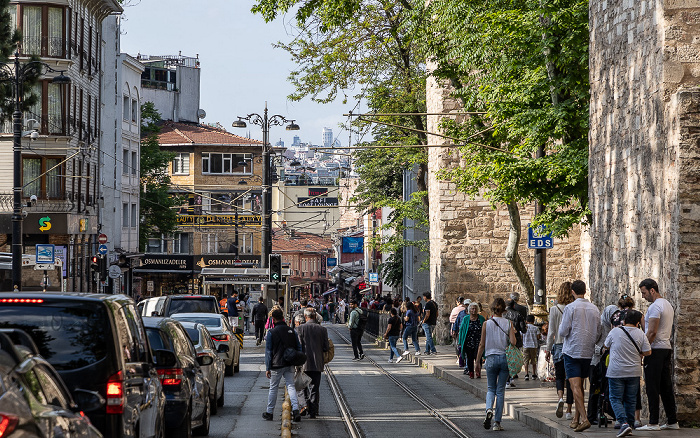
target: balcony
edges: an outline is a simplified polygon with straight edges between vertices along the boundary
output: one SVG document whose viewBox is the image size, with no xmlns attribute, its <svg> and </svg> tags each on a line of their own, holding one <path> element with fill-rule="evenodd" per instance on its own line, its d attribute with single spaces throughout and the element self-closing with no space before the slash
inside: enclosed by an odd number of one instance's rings
<svg viewBox="0 0 700 438">
<path fill-rule="evenodd" d="M 79 213 L 78 208 L 78 198 L 80 201 L 81 211 L 85 211 L 87 207 L 96 207 L 93 196 L 82 194 L 79 199 L 77 194 L 70 194 L 59 199 L 47 199 L 45 193 L 40 193 L 37 200 L 33 202 L 29 205 L 28 198 L 22 199 L 23 211 L 30 213 Z M 0 194 L 0 214 L 11 213 L 13 210 L 13 195 L 9 193 Z"/>
<path fill-rule="evenodd" d="M 67 58 L 64 45 L 65 43 L 63 37 L 51 37 L 47 36 L 37 37 L 30 37 L 24 36 L 19 47 L 21 56 L 29 56 L 36 55 L 41 57 L 58 58 Z"/>
<path fill-rule="evenodd" d="M 26 121 L 32 119 L 37 121 L 39 127 L 38 131 L 40 135 L 57 135 L 59 136 L 70 135 L 67 128 L 68 126 L 61 114 L 37 114 L 30 111 L 24 112 L 23 120 Z M 0 133 L 7 134 L 13 134 L 13 123 L 10 117 L 10 119 L 4 121 L 0 127 Z"/>
</svg>

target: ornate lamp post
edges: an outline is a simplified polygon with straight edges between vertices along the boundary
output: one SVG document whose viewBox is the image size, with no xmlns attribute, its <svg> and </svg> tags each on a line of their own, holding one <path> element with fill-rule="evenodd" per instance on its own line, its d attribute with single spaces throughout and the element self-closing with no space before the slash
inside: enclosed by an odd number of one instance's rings
<svg viewBox="0 0 700 438">
<path fill-rule="evenodd" d="M 232 127 L 237 128 L 244 128 L 247 126 L 246 121 L 256 125 L 261 126 L 263 134 L 263 146 L 262 157 L 263 161 L 262 178 L 262 199 L 261 250 L 261 262 L 260 266 L 263 268 L 268 268 L 268 258 L 272 251 L 272 239 L 271 212 L 272 208 L 271 181 L 270 169 L 271 165 L 270 155 L 269 132 L 270 126 L 280 126 L 286 123 L 286 130 L 293 131 L 301 129 L 293 120 L 287 119 L 283 116 L 277 115 L 268 116 L 267 102 L 265 108 L 262 116 L 256 113 L 249 114 L 244 117 L 239 117 L 238 120 L 233 122 Z"/>
<path fill-rule="evenodd" d="M 64 85 L 71 82 L 70 78 L 63 75 L 63 71 L 55 70 L 45 63 L 38 61 L 32 61 L 22 64 L 19 58 L 19 52 L 15 52 L 14 65 L 6 64 L 0 64 L 0 71 L 4 77 L 1 81 L 12 82 L 15 100 L 15 108 L 13 114 L 13 203 L 12 226 L 12 280 L 15 288 L 21 291 L 22 265 L 22 209 L 21 200 L 23 187 L 21 178 L 22 158 L 22 134 L 23 118 L 21 105 L 23 97 L 22 87 L 25 80 L 30 77 L 37 77 L 41 75 L 44 68 L 48 71 L 60 74 L 52 79 L 52 83 Z"/>
</svg>

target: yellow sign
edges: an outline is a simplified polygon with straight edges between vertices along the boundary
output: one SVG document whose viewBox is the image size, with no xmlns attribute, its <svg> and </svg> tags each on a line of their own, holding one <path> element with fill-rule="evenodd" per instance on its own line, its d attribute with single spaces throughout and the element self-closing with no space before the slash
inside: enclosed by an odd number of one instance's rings
<svg viewBox="0 0 700 438">
<path fill-rule="evenodd" d="M 261 226 L 261 215 L 239 215 L 236 222 L 236 215 L 178 215 L 177 220 L 178 226 L 185 227 L 195 226 L 216 227 L 229 227 L 236 226 L 259 227 Z"/>
</svg>

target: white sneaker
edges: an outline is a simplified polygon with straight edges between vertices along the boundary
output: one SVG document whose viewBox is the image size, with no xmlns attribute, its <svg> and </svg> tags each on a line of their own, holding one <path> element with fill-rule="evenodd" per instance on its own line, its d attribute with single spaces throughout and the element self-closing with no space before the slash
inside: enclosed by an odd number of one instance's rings
<svg viewBox="0 0 700 438">
<path fill-rule="evenodd" d="M 644 426 L 643 426 L 636 429 L 638 431 L 660 431 L 661 429 L 659 425 L 658 424 L 654 425 L 649 424 Z"/>
<path fill-rule="evenodd" d="M 397 357 L 395 364 L 396 362 L 397 364 L 402 361 L 403 357 L 404 356 L 401 356 Z"/>
<path fill-rule="evenodd" d="M 565 419 L 568 420 L 572 420 L 573 418 L 573 414 L 571 412 L 567 412 L 566 414 L 565 412 Z"/>
<path fill-rule="evenodd" d="M 394 363 L 394 360 L 392 359 L 388 359 L 388 363 Z"/>
<path fill-rule="evenodd" d="M 665 424 L 660 426 L 660 429 L 663 430 L 679 430 L 680 428 L 678 423 L 673 423 L 675 424 Z"/>
<path fill-rule="evenodd" d="M 421 355 L 420 351 L 416 351 L 414 355 L 416 356 L 420 356 Z"/>
<path fill-rule="evenodd" d="M 500 423 L 494 423 L 493 427 L 492 428 L 493 431 L 502 431 L 504 430 Z"/>
<path fill-rule="evenodd" d="M 409 355 L 409 351 L 407 350 L 405 350 L 402 354 L 402 356 L 405 356 Z"/>
</svg>

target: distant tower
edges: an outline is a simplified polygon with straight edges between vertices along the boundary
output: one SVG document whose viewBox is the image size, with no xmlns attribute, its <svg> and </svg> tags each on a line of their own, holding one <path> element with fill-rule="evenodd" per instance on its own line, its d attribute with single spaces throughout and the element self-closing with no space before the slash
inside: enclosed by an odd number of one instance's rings
<svg viewBox="0 0 700 438">
<path fill-rule="evenodd" d="M 299 136 L 294 136 L 293 139 L 292 147 L 293 147 L 297 148 L 301 146 L 301 141 Z"/>
<path fill-rule="evenodd" d="M 324 148 L 328 148 L 333 147 L 333 139 L 334 141 L 333 133 L 332 129 L 324 127 L 322 133 L 322 138 L 323 146 Z"/>
<path fill-rule="evenodd" d="M 277 147 L 284 147 L 284 142 L 281 138 L 275 145 Z"/>
</svg>

